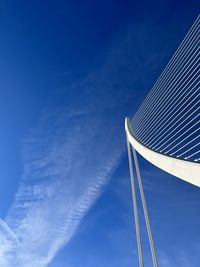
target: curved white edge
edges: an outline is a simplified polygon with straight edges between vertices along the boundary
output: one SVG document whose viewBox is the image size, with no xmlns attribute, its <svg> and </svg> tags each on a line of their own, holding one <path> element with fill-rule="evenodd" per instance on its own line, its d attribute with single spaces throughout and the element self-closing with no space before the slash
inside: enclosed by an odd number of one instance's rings
<svg viewBox="0 0 200 267">
<path fill-rule="evenodd" d="M 199 187 L 200 187 L 200 164 L 181 160 L 160 154 L 144 146 L 135 139 L 131 134 L 128 127 L 128 118 L 126 118 L 125 121 L 125 129 L 127 136 L 128 139 L 131 144 L 137 151 L 140 154 L 147 160 L 156 166 L 165 171 L 179 178 Z"/>
</svg>

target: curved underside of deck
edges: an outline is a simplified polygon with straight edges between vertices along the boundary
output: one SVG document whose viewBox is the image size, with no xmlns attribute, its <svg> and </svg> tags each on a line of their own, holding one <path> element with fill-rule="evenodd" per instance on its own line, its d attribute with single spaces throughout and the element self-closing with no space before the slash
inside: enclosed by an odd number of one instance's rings
<svg viewBox="0 0 200 267">
<path fill-rule="evenodd" d="M 128 118 L 126 118 L 125 121 L 125 128 L 128 139 L 131 144 L 137 151 L 140 154 L 147 160 L 156 166 L 165 171 L 179 178 L 199 187 L 200 187 L 200 164 L 198 163 L 182 160 L 161 154 L 150 149 L 138 142 L 131 133 L 128 126 Z"/>
</svg>

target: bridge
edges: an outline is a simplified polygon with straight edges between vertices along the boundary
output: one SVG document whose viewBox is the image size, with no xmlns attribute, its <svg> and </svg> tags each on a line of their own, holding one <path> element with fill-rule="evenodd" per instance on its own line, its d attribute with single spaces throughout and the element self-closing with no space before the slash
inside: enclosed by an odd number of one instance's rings
<svg viewBox="0 0 200 267">
<path fill-rule="evenodd" d="M 148 236 L 150 245 L 153 264 L 154 267 L 158 267 L 158 262 L 145 198 L 137 156 L 137 152 L 142 155 L 145 159 L 159 168 L 183 180 L 200 187 L 200 109 L 199 64 L 200 59 L 199 55 L 200 19 L 200 15 L 196 20 L 180 45 L 166 67 L 153 87 L 132 119 L 126 118 L 125 123 L 131 182 L 135 223 L 138 249 L 139 263 L 140 267 L 144 267 L 143 255 L 137 204 L 135 182 L 134 178 L 132 156 L 133 158 L 137 176 Z"/>
</svg>

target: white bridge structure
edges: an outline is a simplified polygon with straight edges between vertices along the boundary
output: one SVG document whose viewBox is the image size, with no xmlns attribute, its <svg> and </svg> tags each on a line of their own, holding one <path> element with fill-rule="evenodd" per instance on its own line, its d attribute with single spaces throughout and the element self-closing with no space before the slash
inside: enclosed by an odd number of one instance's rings
<svg viewBox="0 0 200 267">
<path fill-rule="evenodd" d="M 138 163 L 136 151 L 151 163 L 165 171 L 196 186 L 200 187 L 200 88 L 199 84 L 200 80 L 199 74 L 200 68 L 199 44 L 200 30 L 200 17 L 199 15 L 190 30 L 180 45 L 172 58 L 149 93 L 132 119 L 126 118 L 125 124 L 131 181 L 135 222 L 139 261 L 139 266 L 143 267 L 144 265 L 137 206 L 136 191 L 133 172 L 132 155 L 134 160 L 142 203 L 152 256 L 153 266 L 157 267 L 158 263 L 146 204 L 140 171 Z"/>
</svg>

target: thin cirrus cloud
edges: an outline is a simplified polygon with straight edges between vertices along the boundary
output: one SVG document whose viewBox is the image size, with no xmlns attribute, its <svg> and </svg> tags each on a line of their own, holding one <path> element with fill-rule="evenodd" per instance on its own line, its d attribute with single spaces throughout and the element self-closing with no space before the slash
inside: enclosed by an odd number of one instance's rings
<svg viewBox="0 0 200 267">
<path fill-rule="evenodd" d="M 122 151 L 122 144 L 115 147 L 111 142 L 115 141 L 100 135 L 99 132 L 104 123 L 108 124 L 107 130 L 115 133 L 111 123 L 100 114 L 81 115 L 68 117 L 67 113 L 57 114 L 57 121 L 45 118 L 40 126 L 30 138 L 25 141 L 25 156 L 29 157 L 25 163 L 24 172 L 20 185 L 13 204 L 9 211 L 5 222 L 1 222 L 1 236 L 0 249 L 2 256 L 3 262 L 0 266 L 33 266 L 42 267 L 47 265 L 53 258 L 59 249 L 69 241 L 73 235 L 79 223 L 90 207 L 100 193 L 103 186 L 107 183 L 112 172 L 120 159 Z M 50 122 L 52 126 L 46 130 L 44 126 Z"/>
<path fill-rule="evenodd" d="M 133 89 L 141 77 L 136 78 L 135 69 L 139 72 L 143 64 L 137 55 L 138 47 L 135 43 L 133 28 L 124 37 L 124 41 L 112 49 L 106 58 L 105 63 L 98 71 L 89 75 L 86 79 L 67 88 L 63 95 L 63 108 L 58 109 L 50 107 L 45 110 L 38 126 L 24 142 L 24 171 L 21 178 L 19 189 L 4 221 L 0 220 L 0 267 L 26 267 L 45 267 L 50 263 L 56 254 L 73 236 L 82 219 L 100 194 L 103 188 L 108 182 L 120 160 L 124 150 L 123 118 L 130 109 L 127 105 L 133 97 Z M 151 56 L 146 62 L 148 67 Z"/>
<path fill-rule="evenodd" d="M 96 93 L 92 86 L 97 86 L 96 77 L 92 76 L 74 87 L 70 93 L 71 102 L 66 102 L 67 107 L 59 111 L 46 110 L 43 115 L 38 127 L 24 142 L 24 171 L 17 194 L 4 222 L 1 220 L 0 231 L 0 251 L 1 257 L 0 266 L 6 267 L 17 266 L 44 267 L 50 263 L 56 254 L 73 236 L 81 220 L 94 202 L 111 176 L 121 157 L 124 144 L 117 133 L 119 124 L 117 121 L 119 114 L 117 110 L 117 102 L 112 99 L 110 101 L 106 91 Z M 71 92 L 80 92 L 79 98 Z M 82 99 L 89 103 L 82 105 Z M 81 92 L 80 86 L 84 88 L 84 92 Z M 98 99 L 102 99 L 99 104 Z"/>
</svg>

